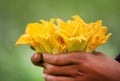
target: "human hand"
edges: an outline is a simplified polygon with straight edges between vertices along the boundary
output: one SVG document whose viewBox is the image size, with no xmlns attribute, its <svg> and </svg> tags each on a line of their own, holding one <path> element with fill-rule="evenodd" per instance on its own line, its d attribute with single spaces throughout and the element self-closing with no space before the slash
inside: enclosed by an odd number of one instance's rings
<svg viewBox="0 0 120 81">
<path fill-rule="evenodd" d="M 118 62 L 106 56 L 101 53 L 97 52 L 93 54 L 89 54 L 82 52 L 71 52 L 73 53 L 63 54 L 55 54 L 57 55 L 49 54 L 43 54 L 44 66 L 44 75 L 45 75 L 44 77 L 46 81 L 120 81 L 120 68 L 119 70 L 120 64 Z M 43 66 L 43 63 L 42 64 Z"/>
</svg>

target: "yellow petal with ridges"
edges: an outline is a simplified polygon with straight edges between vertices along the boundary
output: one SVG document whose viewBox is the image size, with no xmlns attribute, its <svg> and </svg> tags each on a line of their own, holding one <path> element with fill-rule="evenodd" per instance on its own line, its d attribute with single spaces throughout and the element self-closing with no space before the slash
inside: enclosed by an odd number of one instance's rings
<svg viewBox="0 0 120 81">
<path fill-rule="evenodd" d="M 112 34 L 110 33 L 106 34 L 107 30 L 107 28 L 106 26 L 102 26 L 102 22 L 101 20 L 94 22 L 89 23 L 85 23 L 82 18 L 77 15 L 75 15 L 74 17 L 73 15 L 73 20 L 69 20 L 65 22 L 62 20 L 58 18 L 57 19 L 51 18 L 50 21 L 46 21 L 42 19 L 41 18 L 40 23 L 32 23 L 28 24 L 26 30 L 25 29 L 25 34 L 21 35 L 19 39 L 17 40 L 16 45 L 23 44 L 28 44 L 34 48 L 37 52 L 44 53 L 44 52 L 56 54 L 64 52 L 80 51 L 89 52 L 89 53 L 94 51 L 99 45 L 106 43 L 109 38 Z"/>
<path fill-rule="evenodd" d="M 30 23 L 29 25 L 28 23 L 25 33 L 31 35 L 33 37 L 37 36 L 41 31 L 42 27 L 39 23 Z"/>
<path fill-rule="evenodd" d="M 23 34 L 23 36 L 22 34 L 18 40 L 17 39 L 16 46 L 18 46 L 20 44 L 30 44 L 32 40 L 29 34 Z"/>
</svg>

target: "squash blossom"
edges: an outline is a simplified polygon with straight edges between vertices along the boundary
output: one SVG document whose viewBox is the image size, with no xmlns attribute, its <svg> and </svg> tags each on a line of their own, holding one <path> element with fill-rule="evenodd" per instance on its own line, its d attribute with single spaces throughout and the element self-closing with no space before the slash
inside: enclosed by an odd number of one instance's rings
<svg viewBox="0 0 120 81">
<path fill-rule="evenodd" d="M 106 26 L 102 26 L 102 22 L 101 20 L 94 22 L 89 23 L 85 23 L 78 15 L 74 15 L 76 16 L 73 16 L 73 20 L 69 20 L 65 22 L 59 18 L 55 19 L 53 18 L 49 20 L 51 21 L 46 21 L 41 19 L 39 23 L 29 23 L 27 26 L 24 34 L 20 36 L 16 43 L 16 46 L 22 44 L 28 44 L 34 48 L 36 52 L 43 53 L 45 52 L 53 54 L 61 53 L 66 52 L 78 51 L 82 51 L 90 53 L 94 51 L 98 46 L 105 43 L 109 38 L 112 34 L 110 33 L 109 32 L 106 36 L 107 28 Z M 56 22 L 57 24 L 54 23 Z"/>
</svg>

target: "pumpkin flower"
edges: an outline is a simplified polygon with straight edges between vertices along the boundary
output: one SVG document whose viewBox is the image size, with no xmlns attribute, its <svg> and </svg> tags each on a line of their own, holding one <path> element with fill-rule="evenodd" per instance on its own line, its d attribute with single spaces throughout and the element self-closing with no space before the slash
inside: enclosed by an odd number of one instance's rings
<svg viewBox="0 0 120 81">
<path fill-rule="evenodd" d="M 102 26 L 102 22 L 101 20 L 94 22 L 90 23 L 86 23 L 77 15 L 75 16 L 73 16 L 73 20 L 69 20 L 65 22 L 59 18 L 55 19 L 53 18 L 49 20 L 51 21 L 40 20 L 40 23 L 29 23 L 27 26 L 24 34 L 20 36 L 16 43 L 17 46 L 21 44 L 28 44 L 33 47 L 36 51 L 37 52 L 43 53 L 45 52 L 53 54 L 61 53 L 66 52 L 78 51 L 82 51 L 90 53 L 94 51 L 99 45 L 106 43 L 106 42 L 112 34 L 110 33 L 109 32 L 106 36 L 107 28 L 106 26 Z M 54 23 L 56 22 L 57 24 Z"/>
</svg>

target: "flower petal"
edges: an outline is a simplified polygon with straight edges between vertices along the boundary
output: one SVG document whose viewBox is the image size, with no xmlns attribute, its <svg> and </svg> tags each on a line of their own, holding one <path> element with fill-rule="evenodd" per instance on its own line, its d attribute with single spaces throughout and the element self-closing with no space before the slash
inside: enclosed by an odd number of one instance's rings
<svg viewBox="0 0 120 81">
<path fill-rule="evenodd" d="M 20 44 L 30 44 L 31 40 L 31 38 L 29 34 L 23 34 L 23 36 L 22 34 L 18 40 L 17 39 L 16 46 L 18 46 Z"/>
</svg>

